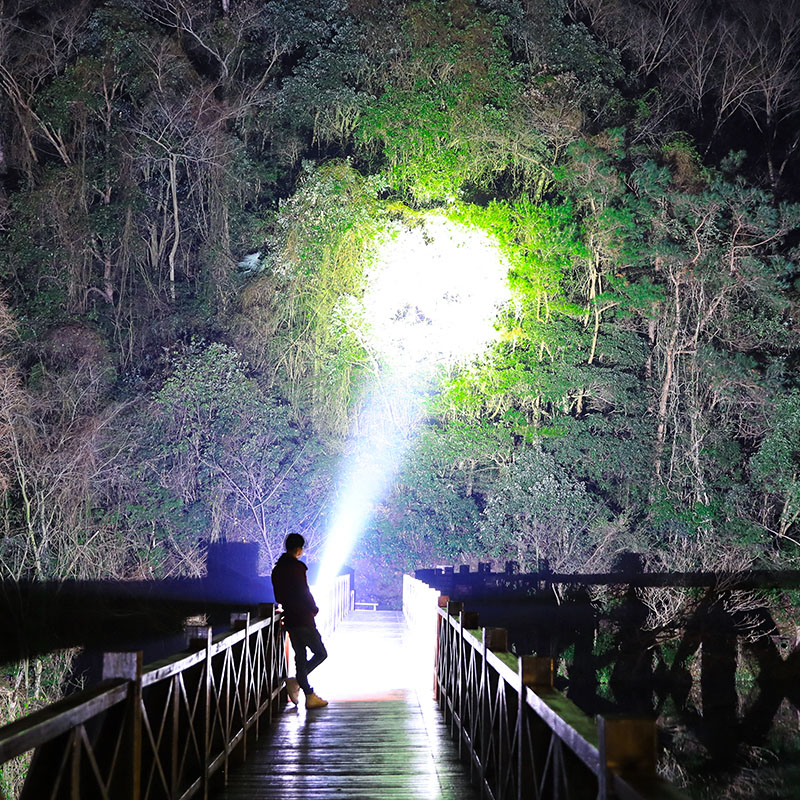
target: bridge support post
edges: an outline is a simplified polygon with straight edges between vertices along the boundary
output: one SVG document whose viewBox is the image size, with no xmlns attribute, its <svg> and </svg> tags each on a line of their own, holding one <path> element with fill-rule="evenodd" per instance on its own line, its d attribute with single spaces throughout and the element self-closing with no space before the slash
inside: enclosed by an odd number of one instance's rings
<svg viewBox="0 0 800 800">
<path fill-rule="evenodd" d="M 474 744 L 480 755 L 480 786 L 486 787 L 488 755 L 492 742 L 493 734 L 490 709 L 491 705 L 491 690 L 487 657 L 487 652 L 508 652 L 508 637 L 507 630 L 503 628 L 483 628 L 482 630 L 482 654 L 481 677 L 479 693 L 480 723 L 480 741 Z"/>
<path fill-rule="evenodd" d="M 453 736 L 457 723 L 457 698 L 460 684 L 461 644 L 464 638 L 460 636 L 457 642 L 453 632 L 452 623 L 448 621 L 447 636 L 448 642 L 455 644 L 455 651 L 451 645 L 446 657 L 449 668 L 445 677 L 448 683 L 450 701 L 449 705 L 450 725 L 451 736 Z M 451 601 L 447 603 L 448 617 L 460 619 L 463 609 L 463 603 Z M 448 705 L 446 701 L 443 706 L 445 721 L 448 715 Z"/>
<path fill-rule="evenodd" d="M 270 698 L 268 716 L 268 722 L 272 722 L 273 716 L 279 712 L 281 707 L 281 694 L 287 668 L 285 633 L 275 604 L 262 604 L 260 615 L 264 618 L 270 615 L 271 621 L 269 628 L 269 641 L 265 643 L 265 668 L 267 672 L 267 689 Z"/>
<path fill-rule="evenodd" d="M 616 797 L 610 771 L 618 773 L 625 778 L 646 778 L 655 776 L 657 761 L 657 731 L 655 719 L 599 715 L 597 719 L 599 752 L 598 789 L 598 800 Z"/>
<path fill-rule="evenodd" d="M 274 605 L 270 603 L 262 603 L 257 606 L 256 615 L 257 620 L 271 619 L 271 626 L 261 630 L 259 648 L 263 662 L 260 666 L 264 673 L 260 676 L 254 674 L 254 695 L 257 714 L 255 722 L 255 738 L 258 739 L 260 735 L 261 717 L 261 710 L 267 702 L 268 706 L 266 710 L 268 722 L 272 721 L 273 702 L 272 698 L 273 688 L 273 677 L 274 653 L 273 649 L 275 620 Z M 255 670 L 255 656 L 253 656 Z M 266 690 L 267 696 L 263 694 Z"/>
<path fill-rule="evenodd" d="M 441 632 L 441 619 L 438 613 L 435 618 L 436 632 L 434 670 L 434 700 L 438 703 L 440 698 L 439 679 L 440 679 L 439 670 L 439 659 Z M 447 608 L 449 601 L 449 596 L 445 595 L 440 595 L 437 599 L 438 608 Z"/>
<path fill-rule="evenodd" d="M 474 612 L 467 612 L 462 609 L 459 614 L 458 664 L 458 682 L 457 701 L 459 734 L 458 741 L 458 756 L 463 759 L 463 754 L 465 738 L 465 696 L 468 691 L 467 670 L 467 649 L 464 638 L 464 631 L 468 629 L 476 629 L 478 625 L 478 614 Z"/>
<path fill-rule="evenodd" d="M 130 681 L 130 688 L 125 715 L 122 751 L 127 757 L 121 758 L 121 766 L 111 779 L 111 795 L 128 800 L 139 800 L 141 795 L 142 757 L 142 652 L 108 652 L 103 655 L 102 680 L 121 679 Z"/>
<path fill-rule="evenodd" d="M 530 728 L 529 723 L 527 699 L 527 688 L 543 690 L 553 690 L 554 660 L 548 657 L 542 657 L 529 655 L 520 657 L 518 663 L 519 684 L 518 711 L 515 735 L 517 744 L 517 800 L 525 800 L 527 787 L 536 786 L 536 779 L 533 772 L 533 765 L 528 756 L 529 750 L 525 745 L 526 731 L 530 737 L 534 733 Z"/>
</svg>

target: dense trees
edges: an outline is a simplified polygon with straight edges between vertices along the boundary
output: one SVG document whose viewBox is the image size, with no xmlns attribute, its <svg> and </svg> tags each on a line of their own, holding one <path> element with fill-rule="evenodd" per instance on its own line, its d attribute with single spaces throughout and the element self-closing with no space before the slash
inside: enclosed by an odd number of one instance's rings
<svg viewBox="0 0 800 800">
<path fill-rule="evenodd" d="M 629 61 L 635 87 L 646 90 L 641 99 L 656 125 L 653 133 L 662 134 L 667 130 L 689 129 L 707 149 L 723 153 L 741 146 L 751 146 L 750 158 L 764 173 L 760 176 L 776 192 L 788 191 L 797 173 L 797 116 L 800 111 L 800 6 L 795 2 L 785 2 L 708 4 L 699 0 L 656 0 L 648 2 L 609 2 L 605 0 L 578 0 L 572 4 L 577 17 L 585 16 L 599 35 L 618 47 Z"/>
<path fill-rule="evenodd" d="M 340 454 L 371 379 L 383 369 L 354 320 L 377 237 L 389 224 L 414 226 L 422 209 L 436 208 L 495 237 L 509 261 L 513 300 L 498 317 L 499 341 L 474 364 L 449 365 L 427 403 L 424 425 L 391 491 L 376 511 L 364 552 L 399 569 L 442 559 L 512 557 L 529 567 L 542 556 L 565 568 L 607 564 L 623 548 L 647 549 L 654 564 L 680 547 L 686 566 L 793 564 L 798 552 L 797 409 L 797 208 L 790 193 L 796 168 L 797 26 L 787 4 L 712 6 L 687 0 L 664 3 L 433 1 L 379 4 L 178 0 L 6 4 L 0 16 L 0 141 L 3 310 L 2 568 L 12 576 L 194 574 L 201 566 L 201 539 L 254 538 L 270 559 L 284 531 L 299 526 L 321 541 Z"/>
</svg>

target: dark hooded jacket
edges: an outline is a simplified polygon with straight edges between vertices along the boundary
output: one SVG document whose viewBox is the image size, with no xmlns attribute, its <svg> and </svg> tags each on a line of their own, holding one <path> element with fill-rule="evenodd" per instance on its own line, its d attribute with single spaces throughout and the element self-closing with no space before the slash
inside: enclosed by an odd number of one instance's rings
<svg viewBox="0 0 800 800">
<path fill-rule="evenodd" d="M 316 627 L 314 618 L 318 610 L 308 585 L 306 564 L 288 553 L 283 553 L 276 563 L 271 574 L 273 589 L 276 602 L 280 603 L 284 610 L 284 623 L 287 628 L 296 627 Z"/>
</svg>

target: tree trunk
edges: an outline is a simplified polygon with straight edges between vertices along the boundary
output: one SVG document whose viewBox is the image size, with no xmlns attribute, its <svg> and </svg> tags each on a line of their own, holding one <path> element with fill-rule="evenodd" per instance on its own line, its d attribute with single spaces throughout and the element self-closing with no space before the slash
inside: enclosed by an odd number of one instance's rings
<svg viewBox="0 0 800 800">
<path fill-rule="evenodd" d="M 169 255 L 169 284 L 170 298 L 174 302 L 176 298 L 175 277 L 175 258 L 178 250 L 180 238 L 180 228 L 179 213 L 177 197 L 177 185 L 176 164 L 177 158 L 174 154 L 170 156 L 169 167 L 170 183 L 174 229 L 174 237 L 172 246 Z"/>
<path fill-rule="evenodd" d="M 658 421 L 654 457 L 654 470 L 655 480 L 660 483 L 662 479 L 661 463 L 665 442 L 667 423 L 668 402 L 671 390 L 675 367 L 681 319 L 681 309 L 679 292 L 677 280 L 671 276 L 674 287 L 675 305 L 675 321 L 665 353 L 665 364 L 659 399 L 658 412 Z"/>
</svg>

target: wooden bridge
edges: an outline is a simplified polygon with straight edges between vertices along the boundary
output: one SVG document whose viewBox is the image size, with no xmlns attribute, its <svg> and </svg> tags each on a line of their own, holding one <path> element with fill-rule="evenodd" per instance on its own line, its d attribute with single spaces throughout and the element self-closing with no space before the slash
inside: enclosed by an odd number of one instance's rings
<svg viewBox="0 0 800 800">
<path fill-rule="evenodd" d="M 272 734 L 250 754 L 246 762 L 229 774 L 227 787 L 213 797 L 222 800 L 306 800 L 332 798 L 397 800 L 408 798 L 426 798 L 444 800 L 468 800 L 479 797 L 459 759 L 458 751 L 434 703 L 430 670 L 423 673 L 414 657 L 413 643 L 400 612 L 353 611 L 330 640 L 329 659 L 313 675 L 313 685 L 330 703 L 327 708 L 310 711 L 289 705 L 274 718 Z"/>
<path fill-rule="evenodd" d="M 649 720 L 590 719 L 552 686 L 553 660 L 509 654 L 504 630 L 478 628 L 476 618 L 429 586 L 406 575 L 404 589 L 404 613 L 352 611 L 348 575 L 336 585 L 324 624 L 331 658 L 313 675 L 316 689 L 331 702 L 327 708 L 307 712 L 287 704 L 285 691 L 286 653 L 278 615 L 271 605 L 232 617 L 232 631 L 213 637 L 208 627 L 189 630 L 189 651 L 143 668 L 140 653 L 106 654 L 103 682 L 0 730 L 0 763 L 33 753 L 21 799 L 187 800 L 191 797 L 265 800 L 273 798 L 397 798 L 521 800 L 525 798 L 679 798 L 681 793 L 655 775 L 655 724 Z"/>
</svg>

